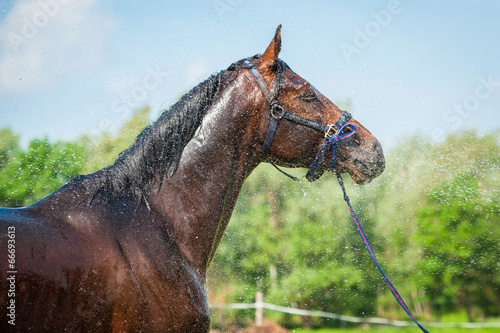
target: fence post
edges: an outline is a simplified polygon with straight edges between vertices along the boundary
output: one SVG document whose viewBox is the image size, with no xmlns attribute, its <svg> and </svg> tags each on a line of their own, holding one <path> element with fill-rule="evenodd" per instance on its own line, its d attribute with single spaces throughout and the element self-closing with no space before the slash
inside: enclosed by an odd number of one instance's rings
<svg viewBox="0 0 500 333">
<path fill-rule="evenodd" d="M 263 294 L 261 291 L 257 291 L 256 296 L 256 310 L 255 315 L 256 325 L 259 326 L 263 324 Z"/>
</svg>

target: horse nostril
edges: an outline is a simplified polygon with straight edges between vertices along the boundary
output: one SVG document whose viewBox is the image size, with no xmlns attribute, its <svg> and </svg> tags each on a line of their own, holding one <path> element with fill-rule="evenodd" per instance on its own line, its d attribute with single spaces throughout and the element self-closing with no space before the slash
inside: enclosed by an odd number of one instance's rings
<svg viewBox="0 0 500 333">
<path fill-rule="evenodd" d="M 374 142 L 372 146 L 374 151 L 376 152 L 379 157 L 383 159 L 384 153 L 383 155 L 383 150 L 381 145 L 380 142 L 376 141 L 377 142 Z"/>
<path fill-rule="evenodd" d="M 383 169 L 385 166 L 385 158 L 383 152 L 383 150 L 381 144 L 377 141 L 375 142 L 374 142 L 372 146 L 377 155 L 377 163 L 376 161 L 377 166 L 383 170 Z"/>
</svg>

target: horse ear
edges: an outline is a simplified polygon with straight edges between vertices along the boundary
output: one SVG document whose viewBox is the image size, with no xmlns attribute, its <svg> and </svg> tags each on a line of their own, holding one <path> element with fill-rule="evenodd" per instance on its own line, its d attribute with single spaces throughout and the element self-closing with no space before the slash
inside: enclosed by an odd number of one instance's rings
<svg viewBox="0 0 500 333">
<path fill-rule="evenodd" d="M 278 58 L 278 56 L 281 50 L 281 29 L 282 25 L 280 24 L 277 28 L 273 39 L 265 51 L 262 56 L 262 60 L 261 67 L 262 65 L 262 70 L 266 70 L 271 67 L 275 64 Z"/>
</svg>

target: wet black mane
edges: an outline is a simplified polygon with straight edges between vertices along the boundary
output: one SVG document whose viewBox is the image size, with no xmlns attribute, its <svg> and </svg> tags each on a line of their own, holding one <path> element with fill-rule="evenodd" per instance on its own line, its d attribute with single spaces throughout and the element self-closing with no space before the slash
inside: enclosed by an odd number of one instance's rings
<svg viewBox="0 0 500 333">
<path fill-rule="evenodd" d="M 86 193 L 86 202 L 90 202 L 98 197 L 99 202 L 108 202 L 122 195 L 130 194 L 140 202 L 147 202 L 154 185 L 161 186 L 163 180 L 172 176 L 176 171 L 183 151 L 188 142 L 192 139 L 200 125 L 207 110 L 218 100 L 224 87 L 241 67 L 241 61 L 231 65 L 228 69 L 214 74 L 187 93 L 175 104 L 161 114 L 156 122 L 143 129 L 132 146 L 120 153 L 114 164 L 92 174 L 76 178 L 67 185 L 84 185 Z"/>
</svg>

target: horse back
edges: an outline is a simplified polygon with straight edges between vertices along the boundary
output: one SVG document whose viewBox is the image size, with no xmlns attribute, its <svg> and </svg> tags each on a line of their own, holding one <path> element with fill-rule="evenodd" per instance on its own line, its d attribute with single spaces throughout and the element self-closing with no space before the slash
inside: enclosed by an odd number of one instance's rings
<svg viewBox="0 0 500 333">
<path fill-rule="evenodd" d="M 107 322 L 106 317 L 110 317 L 112 311 L 109 291 L 114 289 L 108 285 L 115 280 L 109 278 L 112 269 L 119 269 L 119 262 L 113 258 L 113 248 L 102 241 L 104 237 L 94 232 L 85 233 L 59 218 L 50 219 L 46 216 L 37 214 L 29 208 L 19 209 L 0 209 L 0 243 L 6 248 L 0 250 L 0 302 L 2 311 L 9 320 L 0 322 L 2 330 L 24 331 L 25 328 L 36 331 L 49 331 L 55 328 L 62 328 L 67 331 L 76 331 L 80 329 L 94 331 L 94 323 L 101 327 Z M 93 319 L 84 323 L 80 318 Z M 95 245 L 99 240 L 101 251 Z"/>
</svg>

